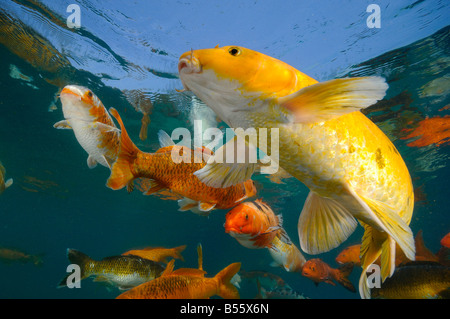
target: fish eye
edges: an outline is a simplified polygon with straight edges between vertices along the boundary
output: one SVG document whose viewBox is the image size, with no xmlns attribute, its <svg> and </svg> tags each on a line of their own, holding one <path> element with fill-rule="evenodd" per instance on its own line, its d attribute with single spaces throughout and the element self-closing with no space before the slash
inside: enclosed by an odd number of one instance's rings
<svg viewBox="0 0 450 319">
<path fill-rule="evenodd" d="M 92 98 L 93 94 L 92 91 L 89 91 L 86 93 L 89 98 Z"/>
<path fill-rule="evenodd" d="M 248 214 L 246 214 L 245 217 L 246 220 L 248 220 Z"/>
<path fill-rule="evenodd" d="M 241 54 L 241 50 L 240 49 L 236 47 L 233 47 L 229 49 L 228 52 L 233 56 L 237 56 Z"/>
</svg>

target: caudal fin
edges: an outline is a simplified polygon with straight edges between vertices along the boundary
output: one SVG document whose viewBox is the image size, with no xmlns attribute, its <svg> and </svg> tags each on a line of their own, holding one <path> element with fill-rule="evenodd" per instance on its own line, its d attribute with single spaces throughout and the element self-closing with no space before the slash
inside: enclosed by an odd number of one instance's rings
<svg viewBox="0 0 450 319">
<path fill-rule="evenodd" d="M 67 252 L 67 256 L 69 260 L 70 263 L 73 264 L 78 265 L 80 269 L 80 276 L 79 280 L 81 280 L 89 276 L 89 274 L 85 272 L 85 265 L 90 262 L 92 262 L 92 259 L 87 255 L 77 250 L 73 249 L 68 249 Z M 57 287 L 59 288 L 67 286 L 68 280 L 71 275 L 72 277 L 72 273 L 70 273 L 64 277 L 58 285 Z"/>
<path fill-rule="evenodd" d="M 122 120 L 118 112 L 114 108 L 110 108 L 109 111 L 118 122 L 120 126 L 121 130 L 120 145 L 119 151 L 116 162 L 112 165 L 111 170 L 111 175 L 107 181 L 106 186 L 114 190 L 120 189 L 126 186 L 133 181 L 135 177 L 131 171 L 131 167 L 136 159 L 137 155 L 140 151 L 131 140 L 126 130 Z"/>
<path fill-rule="evenodd" d="M 239 299 L 240 297 L 238 290 L 231 282 L 231 280 L 234 276 L 240 269 L 242 263 L 233 263 L 228 266 L 218 273 L 215 278 L 219 283 L 219 290 L 217 294 L 221 297 L 225 299 Z"/>
<path fill-rule="evenodd" d="M 336 270 L 336 274 L 335 279 L 337 282 L 348 290 L 352 292 L 356 292 L 356 290 L 354 286 L 350 280 L 348 278 L 352 271 L 354 266 L 353 263 L 347 263 L 342 266 Z"/>
<path fill-rule="evenodd" d="M 184 259 L 182 255 L 181 256 L 181 252 L 185 251 L 186 245 L 181 245 L 183 246 L 180 246 L 173 248 L 173 257 L 176 258 L 181 259 L 179 260 L 184 261 Z"/>
</svg>

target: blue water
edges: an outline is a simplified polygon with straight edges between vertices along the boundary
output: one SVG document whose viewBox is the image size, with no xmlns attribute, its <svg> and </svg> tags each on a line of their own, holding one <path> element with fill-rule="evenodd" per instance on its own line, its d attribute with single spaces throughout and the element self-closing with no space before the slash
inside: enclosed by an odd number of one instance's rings
<svg viewBox="0 0 450 319">
<path fill-rule="evenodd" d="M 225 211 L 215 210 L 206 218 L 187 212 L 179 212 L 177 203 L 154 196 L 144 196 L 139 192 L 114 191 L 104 186 L 110 171 L 100 166 L 91 170 L 86 165 L 87 155 L 77 142 L 72 132 L 54 129 L 53 124 L 63 119 L 60 102 L 54 96 L 66 84 L 77 84 L 90 87 L 107 108 L 114 107 L 120 112 L 131 137 L 140 149 L 151 152 L 158 148 L 156 134 L 159 129 L 170 131 L 177 127 L 192 128 L 192 120 L 214 118 L 205 106 L 189 96 L 174 91 L 183 88 L 177 74 L 178 57 L 187 50 L 234 44 L 250 48 L 281 59 L 320 81 L 347 76 L 379 75 L 386 78 L 390 87 L 384 100 L 364 111 L 393 141 L 406 162 L 419 197 L 410 226 L 414 233 L 422 229 L 425 243 L 433 253 L 440 248 L 439 240 L 450 231 L 448 214 L 449 142 L 419 147 L 407 146 L 415 139 L 405 139 L 407 129 L 413 129 L 425 118 L 448 116 L 450 62 L 449 31 L 450 5 L 448 1 L 377 1 L 381 9 L 381 29 L 369 29 L 366 24 L 368 1 L 284 1 L 281 8 L 278 1 L 194 1 L 136 1 L 125 5 L 119 1 L 34 1 L 16 1 L 2 0 L 0 8 L 0 160 L 6 168 L 6 178 L 14 178 L 14 184 L 0 196 L 0 247 L 12 247 L 32 254 L 45 253 L 43 267 L 20 263 L 0 264 L 0 298 L 114 298 L 120 293 L 115 289 L 109 289 L 88 279 L 83 281 L 81 289 L 55 289 L 67 268 L 66 248 L 75 248 L 96 259 L 116 255 L 136 247 L 155 246 L 173 247 L 186 244 L 185 262 L 176 261 L 178 267 L 197 267 L 196 244 L 203 244 L 204 268 L 210 277 L 232 262 L 241 262 L 244 270 L 264 270 L 282 277 L 292 288 L 310 298 L 359 298 L 358 294 L 322 282 L 317 288 L 312 281 L 300 275 L 268 266 L 272 259 L 266 250 L 249 250 L 223 231 Z M 283 179 L 284 184 L 272 183 L 267 177 L 256 175 L 259 194 L 276 212 L 284 215 L 284 227 L 298 247 L 297 220 L 309 189 L 293 178 Z M 142 117 L 128 101 L 123 90 L 141 90 L 154 104 L 147 140 L 141 141 L 138 136 Z M 354 234 L 338 248 L 317 256 L 336 268 L 334 259 L 343 248 L 361 241 L 363 227 L 358 227 Z M 67 28 L 67 5 L 78 3 L 81 10 L 81 29 Z M 257 286 L 243 280 L 241 291 L 242 298 L 255 298 Z M 360 270 L 355 268 L 349 278 L 357 287 Z M 16 67 L 24 77 L 13 76 L 11 70 Z"/>
</svg>

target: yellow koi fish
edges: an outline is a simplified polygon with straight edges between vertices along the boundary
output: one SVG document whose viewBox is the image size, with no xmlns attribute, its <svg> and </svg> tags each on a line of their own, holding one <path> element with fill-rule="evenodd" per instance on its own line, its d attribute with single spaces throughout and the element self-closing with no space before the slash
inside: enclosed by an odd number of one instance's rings
<svg viewBox="0 0 450 319">
<path fill-rule="evenodd" d="M 84 87 L 73 85 L 69 85 L 64 87 L 60 94 L 63 112 L 65 119 L 54 124 L 54 127 L 60 129 L 73 129 L 75 135 L 79 143 L 89 155 L 87 161 L 89 168 L 94 168 L 99 163 L 104 166 L 110 168 L 115 161 L 119 150 L 120 136 L 120 131 L 115 125 L 111 117 L 98 97 L 90 90 Z"/>
<path fill-rule="evenodd" d="M 409 172 L 401 156 L 387 136 L 360 111 L 385 97 L 388 86 L 382 77 L 367 77 L 336 79 L 320 83 L 285 63 L 256 51 L 237 46 L 217 47 L 211 49 L 193 50 L 185 53 L 180 57 L 178 67 L 180 78 L 185 90 L 190 90 L 212 109 L 232 128 L 278 129 L 279 139 L 278 165 L 311 189 L 299 218 L 298 226 L 299 238 L 302 250 L 309 254 L 316 254 L 328 251 L 338 246 L 352 234 L 359 221 L 365 228 L 361 250 L 363 272 L 360 281 L 360 293 L 362 297 L 368 298 L 371 291 L 367 288 L 366 269 L 381 255 L 383 280 L 393 274 L 395 267 L 395 242 L 410 260 L 414 259 L 414 240 L 412 232 L 408 226 L 412 216 L 414 201 L 413 188 Z M 254 164 L 230 164 L 224 170 L 216 169 L 218 165 L 211 162 L 195 174 L 209 186 L 224 187 L 224 181 L 236 183 L 248 177 L 249 169 L 256 168 Z M 272 158 L 274 154 L 267 154 L 273 139 L 269 138 L 266 145 L 255 145 Z"/>
</svg>

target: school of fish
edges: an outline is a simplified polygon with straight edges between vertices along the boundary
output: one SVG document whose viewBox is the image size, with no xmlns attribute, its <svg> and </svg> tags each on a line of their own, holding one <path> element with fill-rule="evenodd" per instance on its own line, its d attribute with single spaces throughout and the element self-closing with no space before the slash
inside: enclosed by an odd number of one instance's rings
<svg viewBox="0 0 450 319">
<path fill-rule="evenodd" d="M 302 276 L 317 284 L 324 282 L 332 285 L 336 282 L 351 292 L 357 292 L 349 277 L 355 267 L 362 269 L 358 285 L 360 298 L 447 298 L 449 289 L 448 238 L 443 238 L 440 252 L 434 254 L 425 247 L 421 232 L 414 238 L 410 226 L 414 204 L 414 194 L 410 175 L 401 155 L 385 134 L 360 111 L 383 99 L 389 86 L 381 77 L 348 78 L 319 82 L 283 62 L 258 52 L 238 46 L 217 47 L 209 49 L 192 50 L 180 55 L 178 66 L 179 75 L 184 91 L 191 91 L 232 128 L 277 129 L 279 146 L 275 155 L 271 147 L 273 139 L 256 145 L 246 142 L 246 149 L 258 148 L 279 164 L 280 170 L 304 183 L 310 190 L 299 216 L 297 228 L 300 247 L 296 246 L 284 228 L 282 215 L 290 212 L 276 213 L 264 198 L 251 199 L 257 196 L 256 186 L 251 177 L 259 166 L 252 163 L 224 163 L 214 160 L 224 154 L 227 147 L 235 147 L 239 136 L 230 140 L 215 152 L 205 147 L 191 148 L 176 144 L 165 131 L 158 131 L 160 148 L 153 153 L 141 151 L 133 142 L 127 132 L 124 121 L 115 108 L 107 110 L 100 100 L 90 89 L 74 85 L 65 85 L 60 94 L 64 119 L 53 126 L 59 129 L 71 129 L 80 145 L 88 155 L 87 164 L 92 169 L 99 163 L 111 170 L 105 186 L 115 191 L 125 187 L 131 192 L 137 179 L 145 179 L 148 187 L 143 194 L 149 195 L 168 190 L 179 197 L 179 210 L 206 216 L 214 210 L 228 210 L 224 218 L 224 231 L 246 249 L 266 249 L 273 260 L 271 265 Z M 181 254 L 187 246 L 183 245 L 174 248 L 150 247 L 129 250 L 118 255 L 96 260 L 74 249 L 68 249 L 67 255 L 70 262 L 80 266 L 82 279 L 93 276 L 95 280 L 124 290 L 117 299 L 138 299 L 209 298 L 213 296 L 224 298 L 239 298 L 239 272 L 246 278 L 256 277 L 258 292 L 256 298 L 306 299 L 281 280 L 273 279 L 270 288 L 261 286 L 272 275 L 243 272 L 240 262 L 233 261 L 214 276 L 207 278 L 202 266 L 203 254 L 198 245 L 198 268 L 174 268 L 175 259 L 184 260 Z M 340 246 L 354 231 L 358 223 L 365 229 L 360 243 L 348 247 L 335 258 L 339 266 L 333 267 L 319 258 L 308 259 L 302 254 L 314 255 L 324 253 Z M 141 111 L 143 115 L 140 139 L 146 140 L 152 104 L 140 95 Z M 372 264 L 380 265 L 382 289 L 369 288 L 366 272 Z M 416 276 L 419 286 L 408 287 L 406 276 Z M 57 286 L 65 287 L 69 279 L 66 275 Z M 4 189 L 13 182 L 4 182 L 4 168 L 1 172 Z"/>
</svg>

